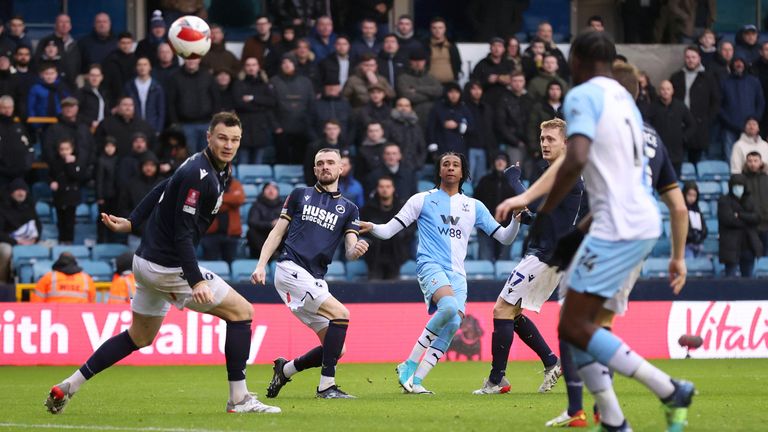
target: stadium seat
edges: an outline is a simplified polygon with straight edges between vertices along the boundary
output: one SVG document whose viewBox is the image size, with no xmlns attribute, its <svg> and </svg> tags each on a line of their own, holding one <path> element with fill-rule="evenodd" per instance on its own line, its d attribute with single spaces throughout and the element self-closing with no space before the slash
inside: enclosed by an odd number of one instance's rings
<svg viewBox="0 0 768 432">
<path fill-rule="evenodd" d="M 708 201 L 699 201 L 698 206 L 699 204 L 699 209 L 703 216 L 705 218 L 709 217 L 712 213 L 710 205 Z M 715 206 L 716 208 L 716 203 Z"/>
<path fill-rule="evenodd" d="M 276 164 L 274 167 L 274 177 L 277 182 L 285 182 L 293 184 L 296 184 L 304 182 L 304 174 L 302 165 L 291 165 Z"/>
<path fill-rule="evenodd" d="M 44 241 L 47 240 L 58 240 L 58 229 L 56 224 L 52 223 L 42 223 L 42 231 L 40 235 L 40 240 Z"/>
<path fill-rule="evenodd" d="M 433 164 L 426 164 L 420 169 L 418 173 L 418 178 L 421 180 L 431 181 L 434 185 L 435 173 L 435 169 Z"/>
<path fill-rule="evenodd" d="M 126 245 L 117 243 L 101 243 L 93 246 L 91 253 L 91 258 L 95 261 L 108 261 L 116 258 L 120 255 L 126 252 L 129 252 L 130 250 Z"/>
<path fill-rule="evenodd" d="M 98 235 L 96 222 L 89 222 L 87 223 L 79 223 L 75 225 L 74 236 L 74 244 L 80 244 L 91 245 L 96 244 L 97 239 Z"/>
<path fill-rule="evenodd" d="M 717 255 L 719 251 L 719 241 L 716 234 L 711 234 L 704 240 L 703 244 L 702 253 L 708 255 Z"/>
<path fill-rule="evenodd" d="M 12 265 L 15 266 L 20 264 L 33 262 L 42 259 L 50 259 L 51 251 L 48 247 L 37 244 L 31 245 L 19 245 L 13 246 L 12 253 Z"/>
<path fill-rule="evenodd" d="M 768 278 L 768 257 L 762 257 L 758 259 L 755 268 L 755 277 L 760 278 Z"/>
<path fill-rule="evenodd" d="M 233 261 L 231 265 L 231 282 L 249 282 L 251 275 L 256 267 L 258 260 L 252 259 L 239 259 Z"/>
<path fill-rule="evenodd" d="M 519 262 L 518 260 L 500 260 L 495 262 L 495 280 L 506 280 Z"/>
<path fill-rule="evenodd" d="M 711 260 L 708 258 L 701 257 L 686 260 L 686 265 L 688 273 L 688 276 L 699 277 L 710 277 L 715 275 L 714 267 Z"/>
<path fill-rule="evenodd" d="M 648 258 L 643 266 L 641 274 L 643 277 L 656 278 L 662 278 L 668 276 L 668 270 L 669 258 Z"/>
<path fill-rule="evenodd" d="M 199 260 L 199 266 L 204 268 L 216 274 L 223 279 L 229 281 L 231 278 L 230 269 L 229 265 L 226 261 L 220 260 L 213 261 L 209 260 Z"/>
<path fill-rule="evenodd" d="M 716 181 L 727 180 L 730 176 L 730 168 L 727 162 L 719 160 L 707 160 L 698 162 L 697 166 L 698 180 L 710 181 L 712 180 Z"/>
<path fill-rule="evenodd" d="M 279 190 L 279 196 L 282 197 L 288 197 L 295 188 L 295 186 L 291 183 L 282 182 L 277 184 L 277 186 Z M 302 186 L 304 185 L 299 185 Z"/>
<path fill-rule="evenodd" d="M 680 180 L 686 181 L 693 180 L 697 180 L 697 175 L 695 167 L 692 163 L 688 162 L 683 162 L 681 171 Z"/>
<path fill-rule="evenodd" d="M 660 237 L 654 246 L 651 253 L 651 257 L 668 257 L 670 254 L 671 240 L 667 237 Z"/>
<path fill-rule="evenodd" d="M 237 178 L 243 183 L 260 184 L 269 181 L 273 178 L 273 171 L 271 165 L 261 165 L 241 164 L 237 166 L 238 171 Z"/>
<path fill-rule="evenodd" d="M 474 260 L 479 259 L 479 243 L 476 238 L 473 239 L 471 238 L 468 243 L 467 248 L 467 254 L 465 259 L 470 260 Z"/>
<path fill-rule="evenodd" d="M 707 227 L 708 233 L 708 237 L 714 238 L 718 238 L 719 236 L 719 223 L 717 219 L 709 218 L 704 220 Z"/>
<path fill-rule="evenodd" d="M 38 281 L 41 277 L 52 270 L 52 266 L 54 261 L 50 260 L 37 260 L 33 265 L 32 271 L 31 278 L 27 283 L 34 283 Z"/>
<path fill-rule="evenodd" d="M 462 186 L 462 191 L 466 196 L 471 197 L 472 197 L 474 192 L 474 188 L 471 182 L 467 181 Z"/>
<path fill-rule="evenodd" d="M 435 186 L 433 181 L 429 180 L 419 180 L 418 183 L 418 192 L 424 192 L 433 189 Z"/>
<path fill-rule="evenodd" d="M 245 203 L 239 207 L 239 211 L 241 219 L 241 222 L 247 222 L 248 214 L 252 204 L 247 202 Z M 242 232 L 245 233 L 245 231 Z"/>
<path fill-rule="evenodd" d="M 495 270 L 494 265 L 491 261 L 485 260 L 466 260 L 464 264 L 467 277 L 467 279 L 478 279 L 482 280 L 493 279 L 495 278 Z"/>
<path fill-rule="evenodd" d="M 511 246 L 510 255 L 511 260 L 518 260 L 522 257 L 523 253 L 524 241 L 518 235 L 518 237 Z"/>
<path fill-rule="evenodd" d="M 717 200 L 713 200 L 709 202 L 710 212 L 712 217 L 717 218 L 718 214 L 718 205 Z"/>
<path fill-rule="evenodd" d="M 417 280 L 416 270 L 417 266 L 416 261 L 412 260 L 405 261 L 405 263 L 401 265 L 400 272 L 400 280 Z"/>
<path fill-rule="evenodd" d="M 76 208 L 75 217 L 76 223 L 84 223 L 93 222 L 95 219 L 91 213 L 91 209 L 90 205 L 84 203 L 80 203 Z"/>
<path fill-rule="evenodd" d="M 259 187 L 253 184 L 250 184 L 244 183 L 243 186 L 244 193 L 248 202 L 252 202 L 256 200 L 260 192 L 260 191 Z"/>
<path fill-rule="evenodd" d="M 31 188 L 33 199 L 36 201 L 43 201 L 49 203 L 52 201 L 52 192 L 48 183 L 44 182 L 35 182 Z"/>
<path fill-rule="evenodd" d="M 328 267 L 327 272 L 325 276 L 325 280 L 330 281 L 346 281 L 346 272 L 344 263 L 337 261 L 333 261 Z"/>
<path fill-rule="evenodd" d="M 367 280 L 368 274 L 368 268 L 366 262 L 361 259 L 350 261 L 346 262 L 346 275 L 348 280 L 353 281 Z"/>
<path fill-rule="evenodd" d="M 42 224 L 43 223 L 53 223 L 54 221 L 53 213 L 51 207 L 48 203 L 42 201 L 38 201 L 35 206 L 36 212 Z"/>
<path fill-rule="evenodd" d="M 52 247 L 51 254 L 51 260 L 57 260 L 62 252 L 68 251 L 79 260 L 88 259 L 92 258 L 90 251 L 87 246 L 81 245 L 58 245 Z"/>
<path fill-rule="evenodd" d="M 110 264 L 104 261 L 80 260 L 78 263 L 85 273 L 89 274 L 95 281 L 111 281 L 113 276 L 114 270 Z"/>
<path fill-rule="evenodd" d="M 720 182 L 708 181 L 698 182 L 699 194 L 699 200 L 710 200 L 717 199 L 722 193 L 722 188 Z"/>
</svg>

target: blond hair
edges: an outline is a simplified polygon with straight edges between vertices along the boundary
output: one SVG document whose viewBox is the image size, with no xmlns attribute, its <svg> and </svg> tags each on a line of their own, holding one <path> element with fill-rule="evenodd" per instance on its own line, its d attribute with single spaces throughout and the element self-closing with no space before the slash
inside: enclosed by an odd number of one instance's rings
<svg viewBox="0 0 768 432">
<path fill-rule="evenodd" d="M 639 92 L 639 72 L 636 67 L 628 63 L 621 63 L 615 62 L 612 67 L 612 74 L 614 79 L 621 85 L 635 98 L 636 98 Z"/>
<path fill-rule="evenodd" d="M 545 121 L 540 124 L 540 130 L 549 129 L 558 129 L 562 137 L 565 138 L 566 134 L 566 122 L 559 118 L 555 118 L 550 120 Z"/>
</svg>

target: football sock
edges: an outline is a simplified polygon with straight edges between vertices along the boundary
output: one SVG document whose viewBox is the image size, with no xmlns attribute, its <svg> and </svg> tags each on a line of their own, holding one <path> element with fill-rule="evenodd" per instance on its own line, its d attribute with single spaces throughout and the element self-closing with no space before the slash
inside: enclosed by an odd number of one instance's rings
<svg viewBox="0 0 768 432">
<path fill-rule="evenodd" d="M 492 335 L 492 368 L 489 377 L 489 381 L 494 384 L 499 384 L 504 376 L 512 343 L 514 338 L 515 328 L 515 321 L 510 319 L 493 319 L 494 329 Z"/>
<path fill-rule="evenodd" d="M 240 321 L 227 321 L 227 327 L 224 350 L 229 386 L 230 396 L 230 400 L 235 403 L 242 401 L 246 397 L 248 393 L 246 382 L 246 364 L 250 350 L 251 340 L 251 320 L 244 320 Z"/>
<path fill-rule="evenodd" d="M 85 383 L 86 379 L 80 371 L 79 368 L 68 378 L 63 382 L 71 384 L 69 389 L 70 393 L 74 393 L 78 390 L 81 385 Z"/>
<path fill-rule="evenodd" d="M 423 359 L 419 365 L 415 373 L 413 380 L 413 385 L 420 385 L 425 377 L 438 362 L 444 354 L 444 352 L 434 347 L 430 347 L 427 351 Z"/>
<path fill-rule="evenodd" d="M 545 367 L 550 367 L 556 365 L 558 358 L 545 341 L 541 335 L 538 329 L 533 321 L 524 315 L 519 315 L 515 320 L 515 325 L 514 330 L 522 341 L 538 355 Z"/>
<path fill-rule="evenodd" d="M 642 360 L 642 362 L 635 372 L 633 377 L 647 387 L 658 397 L 663 400 L 668 398 L 674 393 L 675 388 L 669 375 L 654 366 L 645 360 Z"/>
<path fill-rule="evenodd" d="M 567 413 L 572 416 L 583 409 L 583 382 L 580 377 L 577 369 L 572 359 L 569 344 L 560 339 L 559 344 L 561 364 L 563 375 L 566 385 L 568 401 Z"/>
<path fill-rule="evenodd" d="M 620 426 L 624 423 L 625 419 L 612 385 L 612 381 L 607 367 L 597 362 L 592 362 L 578 369 L 579 374 L 590 391 L 593 395 L 596 403 L 600 410 L 601 422 L 605 425 L 616 427 Z"/>
<path fill-rule="evenodd" d="M 322 365 L 323 351 L 323 346 L 317 346 L 306 353 L 287 363 L 286 364 L 283 369 L 285 376 L 289 378 L 296 373 L 310 368 L 319 367 Z"/>
<path fill-rule="evenodd" d="M 234 403 L 238 403 L 244 400 L 247 395 L 248 395 L 248 391 L 245 379 L 237 381 L 229 381 L 229 400 Z"/>
<path fill-rule="evenodd" d="M 321 375 L 320 378 L 320 382 L 318 386 L 318 391 L 323 391 L 335 385 L 335 377 L 331 376 L 327 376 Z"/>
<path fill-rule="evenodd" d="M 346 336 L 349 320 L 345 319 L 335 319 L 330 321 L 323 343 L 322 352 L 321 375 L 327 377 L 334 377 L 335 373 L 336 365 L 341 354 Z M 324 391 L 324 388 L 319 389 Z"/>
<path fill-rule="evenodd" d="M 429 347 L 432 343 L 437 337 L 437 333 L 432 331 L 425 327 L 418 339 L 412 350 L 408 360 L 414 363 L 418 363 L 421 359 L 424 353 Z"/>
<path fill-rule="evenodd" d="M 111 366 L 129 355 L 134 351 L 138 350 L 127 330 L 109 339 L 101 345 L 81 367 L 79 371 L 86 381 L 96 374 Z"/>
<path fill-rule="evenodd" d="M 414 385 L 419 385 L 429 372 L 438 362 L 447 350 L 453 337 L 460 326 L 461 319 L 457 313 L 444 326 L 437 338 L 426 352 L 425 356 L 419 365 L 414 375 L 413 381 Z"/>
</svg>

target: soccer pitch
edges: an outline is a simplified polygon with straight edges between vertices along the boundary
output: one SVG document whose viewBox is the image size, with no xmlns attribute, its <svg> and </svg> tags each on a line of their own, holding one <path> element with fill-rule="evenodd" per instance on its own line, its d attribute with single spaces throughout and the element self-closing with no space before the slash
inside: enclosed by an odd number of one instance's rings
<svg viewBox="0 0 768 432">
<path fill-rule="evenodd" d="M 284 413 L 275 415 L 252 414 L 238 415 L 224 413 L 227 394 L 225 366 L 114 367 L 97 376 L 79 391 L 62 415 L 54 416 L 46 412 L 43 403 L 50 386 L 72 373 L 73 367 L 0 367 L 0 430 L 81 430 L 174 432 L 179 431 L 300 431 L 304 430 L 377 431 L 542 431 L 544 422 L 565 409 L 565 387 L 562 381 L 548 395 L 535 392 L 541 380 L 541 364 L 537 362 L 510 362 L 507 372 L 513 388 L 507 395 L 475 396 L 470 392 L 480 387 L 489 369 L 488 362 L 440 363 L 428 377 L 424 385 L 437 393 L 432 396 L 403 395 L 397 383 L 393 364 L 346 364 L 341 362 L 336 376 L 343 390 L 357 396 L 358 400 L 318 400 L 313 396 L 319 373 L 316 369 L 300 373 L 284 388 L 277 399 L 267 400 L 263 396 L 272 372 L 268 365 L 249 366 L 248 385 L 264 401 L 281 407 Z M 672 375 L 694 381 L 699 391 L 689 415 L 689 431 L 745 431 L 764 430 L 768 420 L 768 359 L 742 360 L 679 360 L 654 362 Z M 625 413 L 636 431 L 663 431 L 665 425 L 659 403 L 643 386 L 619 376 L 616 386 Z M 591 411 L 591 399 L 585 396 L 585 404 Z"/>
</svg>

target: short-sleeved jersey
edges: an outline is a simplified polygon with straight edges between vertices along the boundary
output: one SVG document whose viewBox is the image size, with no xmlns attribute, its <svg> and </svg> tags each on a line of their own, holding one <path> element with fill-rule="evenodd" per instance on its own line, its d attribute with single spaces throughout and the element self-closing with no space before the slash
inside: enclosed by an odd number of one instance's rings
<svg viewBox="0 0 768 432">
<path fill-rule="evenodd" d="M 615 80 L 605 77 L 595 77 L 576 87 L 567 94 L 564 104 L 564 111 L 568 138 L 579 134 L 591 140 L 588 160 L 583 174 L 588 194 L 589 204 L 594 220 L 589 233 L 597 238 L 613 241 L 657 238 L 661 232 L 660 215 L 645 175 L 647 162 L 644 149 L 644 141 L 641 116 L 631 95 Z"/>
<path fill-rule="evenodd" d="M 462 193 L 450 196 L 439 188 L 413 195 L 394 218 L 405 227 L 417 222 L 419 243 L 417 253 L 417 261 L 418 265 L 428 262 L 435 263 L 450 271 L 465 275 L 464 264 L 468 242 L 472 229 L 476 227 L 491 236 L 502 226 L 494 219 L 483 203 Z"/>
<path fill-rule="evenodd" d="M 643 128 L 645 147 L 645 153 L 648 159 L 648 164 L 646 168 L 646 176 L 650 178 L 648 182 L 655 191 L 660 195 L 672 189 L 679 187 L 677 178 L 666 148 L 657 132 L 651 125 L 644 123 Z"/>
<path fill-rule="evenodd" d="M 289 221 L 288 232 L 278 261 L 290 260 L 305 269 L 316 278 L 320 279 L 324 276 L 338 246 L 347 233 L 359 234 L 359 210 L 357 206 L 337 192 L 324 191 L 318 186 L 297 188 L 286 198 L 280 217 Z"/>
</svg>

